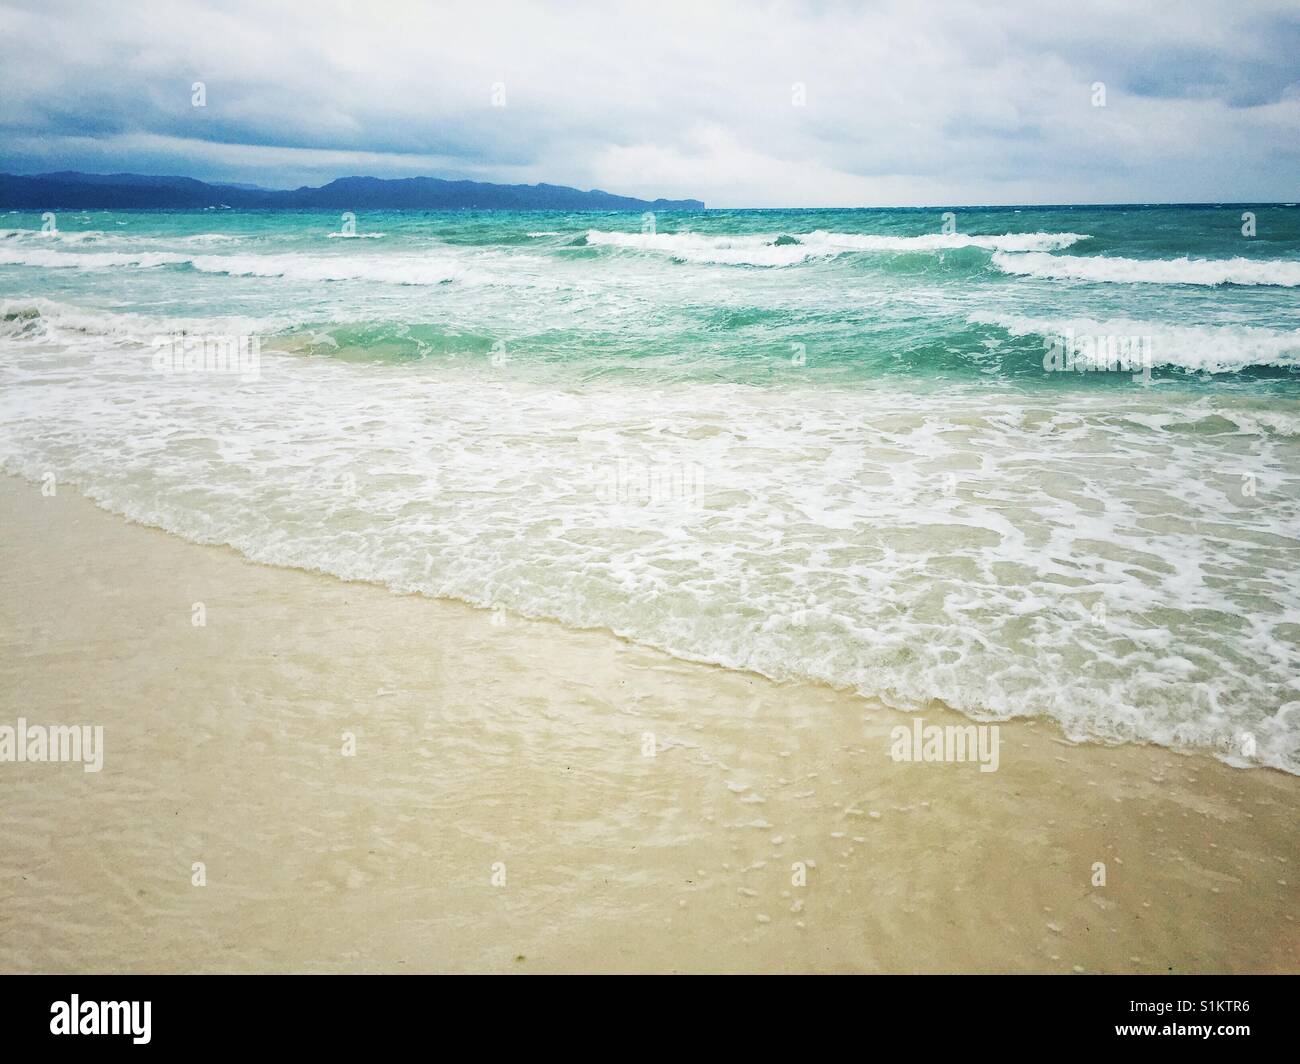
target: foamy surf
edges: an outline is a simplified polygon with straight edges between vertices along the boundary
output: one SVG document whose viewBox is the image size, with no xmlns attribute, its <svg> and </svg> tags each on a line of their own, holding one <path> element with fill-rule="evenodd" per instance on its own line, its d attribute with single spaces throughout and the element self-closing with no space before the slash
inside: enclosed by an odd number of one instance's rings
<svg viewBox="0 0 1300 1064">
<path fill-rule="evenodd" d="M 1295 772 L 1300 764 L 1300 593 L 1291 577 L 1300 540 L 1300 404 L 1294 394 L 1299 320 L 1288 288 L 1078 284 L 990 269 L 990 261 L 1150 263 L 1124 211 L 963 211 L 960 224 L 993 236 L 942 233 L 940 218 L 913 212 L 731 212 L 657 221 L 693 233 L 622 233 L 639 215 L 592 224 L 589 216 L 361 214 L 357 225 L 386 239 L 329 241 L 339 215 L 139 214 L 77 218 L 96 238 L 62 242 L 24 234 L 0 242 L 0 462 L 37 479 L 52 469 L 108 508 L 199 542 L 229 544 L 251 558 L 611 631 L 684 658 L 831 684 L 913 709 L 940 700 L 977 719 L 1050 716 L 1074 739 L 1157 742 Z M 1060 334 L 1151 337 L 1156 387 L 1136 386 L 1129 374 L 1044 374 L 1034 341 Z M 207 373 L 199 360 L 154 361 L 158 340 L 209 334 L 261 344 L 258 374 Z M 1236 263 L 1234 228 L 1182 210 L 1163 218 L 1161 246 L 1185 246 L 1192 262 Z M 1275 260 L 1249 259 L 1260 270 L 1291 263 L 1285 218 L 1267 217 Z M 1087 238 L 1107 257 L 1060 254 Z M 733 269 L 819 261 L 811 269 Z"/>
<path fill-rule="evenodd" d="M 0 229 L 0 240 L 27 241 L 37 241 L 49 244 L 63 243 L 68 244 L 78 244 L 99 241 L 105 238 L 104 232 L 93 230 L 86 230 Z"/>
<path fill-rule="evenodd" d="M 289 310 L 259 317 L 231 315 L 191 316 L 182 317 L 84 308 L 44 298 L 30 299 L 0 299 L 0 338 L 54 345 L 68 351 L 94 353 L 106 343 L 152 345 L 156 339 L 180 333 L 270 337 L 304 323 L 302 316 Z"/>
<path fill-rule="evenodd" d="M 1077 280 L 1097 282 L 1211 286 L 1226 285 L 1300 287 L 1300 261 L 1261 261 L 1238 257 L 1218 260 L 1183 257 L 1172 259 L 1139 259 L 1116 257 L 1058 256 L 1039 252 L 1017 253 L 996 252 L 992 261 L 995 267 L 1005 273 L 1050 280 Z"/>
<path fill-rule="evenodd" d="M 51 249 L 32 248 L 12 249 L 0 247 L 0 265 L 37 267 L 47 269 L 107 270 L 120 267 L 149 268 L 186 263 L 192 261 L 188 255 L 172 252 L 68 252 Z"/>
<path fill-rule="evenodd" d="M 142 270 L 184 266 L 200 272 L 241 277 L 285 278 L 305 282 L 363 280 L 395 285 L 426 286 L 455 282 L 484 283 L 509 283 L 505 274 L 494 278 L 486 267 L 449 253 L 393 256 L 282 254 L 206 255 L 158 251 L 76 252 L 30 248 L 7 250 L 0 246 L 0 265 L 32 266 L 46 269 L 100 271 L 127 268 Z"/>
<path fill-rule="evenodd" d="M 1119 319 L 1098 320 L 1088 318 L 1050 319 L 981 312 L 969 316 L 971 322 L 999 326 L 1014 336 L 1038 336 L 1049 342 L 1061 336 L 1082 337 L 1133 337 L 1147 339 L 1154 364 L 1215 373 L 1238 371 L 1251 367 L 1290 367 L 1300 365 L 1300 329 L 1276 329 L 1239 325 L 1189 326 L 1149 320 Z"/>
<path fill-rule="evenodd" d="M 899 253 L 927 253 L 971 247 L 1010 251 L 1051 250 L 1066 247 L 1085 239 L 1084 235 L 1072 233 L 1041 233 L 982 236 L 959 233 L 910 236 L 884 236 L 817 231 L 797 235 L 777 234 L 734 236 L 716 236 L 694 233 L 622 233 L 592 229 L 587 231 L 585 239 L 588 246 L 604 246 L 660 252 L 687 262 L 763 266 L 790 266 L 813 258 L 834 256 L 852 252 Z"/>
<path fill-rule="evenodd" d="M 26 245 L 53 247 L 61 245 L 79 245 L 95 243 L 103 243 L 126 247 L 142 244 L 157 245 L 160 241 L 160 237 L 140 237 L 121 232 L 106 232 L 101 230 L 35 229 L 0 229 L 0 241 L 13 241 Z M 200 233 L 187 235 L 176 235 L 165 238 L 166 243 L 189 245 L 214 245 L 240 242 L 240 237 L 232 234 L 212 233 Z"/>
<path fill-rule="evenodd" d="M 260 380 L 156 374 L 145 347 L 104 346 L 89 365 L 60 345 L 8 337 L 0 402 L 0 458 L 6 468 L 37 479 L 50 467 L 108 508 L 198 542 L 228 544 L 259 562 L 287 565 L 611 631 L 688 659 L 843 686 L 908 709 L 940 700 L 980 720 L 1050 715 L 1075 739 L 1151 741 L 1236 755 L 1242 734 L 1252 736 L 1253 762 L 1300 772 L 1295 682 L 1300 662 L 1291 632 L 1300 611 L 1292 570 L 1300 516 L 1297 442 L 1249 422 L 1256 404 L 1199 401 L 1171 412 L 1160 397 L 1133 400 L 1119 413 L 1108 396 L 1078 397 L 1068 405 L 950 388 L 932 396 L 897 387 L 756 389 L 716 382 L 663 387 L 615 381 L 572 389 L 519 376 L 440 372 L 264 354 Z M 1269 486 L 1267 504 L 1240 492 L 1243 474 Z"/>
</svg>

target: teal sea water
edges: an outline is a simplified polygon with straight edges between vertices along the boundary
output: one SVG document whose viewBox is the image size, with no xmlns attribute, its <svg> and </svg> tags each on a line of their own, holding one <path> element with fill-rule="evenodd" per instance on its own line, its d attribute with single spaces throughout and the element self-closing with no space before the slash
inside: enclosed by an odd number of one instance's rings
<svg viewBox="0 0 1300 1064">
<path fill-rule="evenodd" d="M 74 484 L 108 508 L 199 542 L 229 544 L 251 557 L 618 633 L 685 658 L 830 683 L 913 710 L 940 701 L 979 720 L 1048 716 L 1079 741 L 1139 741 L 1210 750 L 1232 763 L 1300 771 L 1300 214 L 1293 205 L 1207 207 L 736 211 L 660 215 L 519 213 L 74 212 L 0 215 L 0 460 L 8 471 Z"/>
</svg>

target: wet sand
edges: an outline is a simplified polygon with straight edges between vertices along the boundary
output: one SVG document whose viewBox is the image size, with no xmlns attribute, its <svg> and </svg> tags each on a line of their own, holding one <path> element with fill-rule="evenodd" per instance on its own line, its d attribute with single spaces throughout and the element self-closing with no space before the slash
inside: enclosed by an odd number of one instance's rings
<svg viewBox="0 0 1300 1064">
<path fill-rule="evenodd" d="M 0 476 L 0 723 L 103 725 L 104 769 L 88 774 L 79 764 L 0 763 L 0 971 L 9 972 L 558 972 L 1300 972 L 1300 778 L 1152 747 L 1070 745 L 1050 723 L 1004 722 L 998 771 L 967 763 L 898 763 L 889 758 L 891 729 L 911 717 L 841 692 L 679 661 L 610 636 L 250 563 L 229 549 L 197 546 L 102 511 L 63 484 L 51 499 L 26 480 Z M 922 714 L 928 724 L 969 724 L 938 705 Z"/>
</svg>

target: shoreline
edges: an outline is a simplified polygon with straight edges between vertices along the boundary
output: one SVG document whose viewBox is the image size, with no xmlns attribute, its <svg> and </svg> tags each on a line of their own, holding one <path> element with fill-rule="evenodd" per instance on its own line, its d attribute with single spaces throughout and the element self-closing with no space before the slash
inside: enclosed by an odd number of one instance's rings
<svg viewBox="0 0 1300 1064">
<path fill-rule="evenodd" d="M 104 726 L 103 771 L 64 764 L 0 763 L 0 971 L 322 971 L 1199 972 L 1300 971 L 1298 779 L 1276 770 L 1232 768 L 1203 753 L 1069 743 L 1046 721 L 1001 721 L 998 771 L 970 763 L 890 761 L 890 731 L 918 717 L 821 684 L 785 682 L 677 659 L 612 635 L 247 561 L 231 548 L 197 545 L 103 511 L 65 485 L 47 499 L 36 484 L 6 474 L 1 477 L 0 722 Z M 927 724 L 965 728 L 975 722 L 937 705 L 921 714 Z"/>
</svg>

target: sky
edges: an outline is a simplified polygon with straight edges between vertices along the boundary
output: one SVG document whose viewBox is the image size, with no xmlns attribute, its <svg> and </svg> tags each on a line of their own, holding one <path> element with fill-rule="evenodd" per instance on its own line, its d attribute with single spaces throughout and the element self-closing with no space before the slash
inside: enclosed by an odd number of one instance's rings
<svg viewBox="0 0 1300 1064">
<path fill-rule="evenodd" d="M 419 3 L 249 0 L 114 3 L 0 0 L 0 172 L 31 173 L 65 170 L 170 174 L 275 187 L 314 185 L 347 175 L 448 177 L 511 183 L 549 182 L 649 198 L 700 198 L 711 207 L 903 206 L 1123 202 L 1290 202 L 1300 199 L 1300 2 L 1265 0 L 1075 0 L 790 2 L 700 0 Z"/>
</svg>

